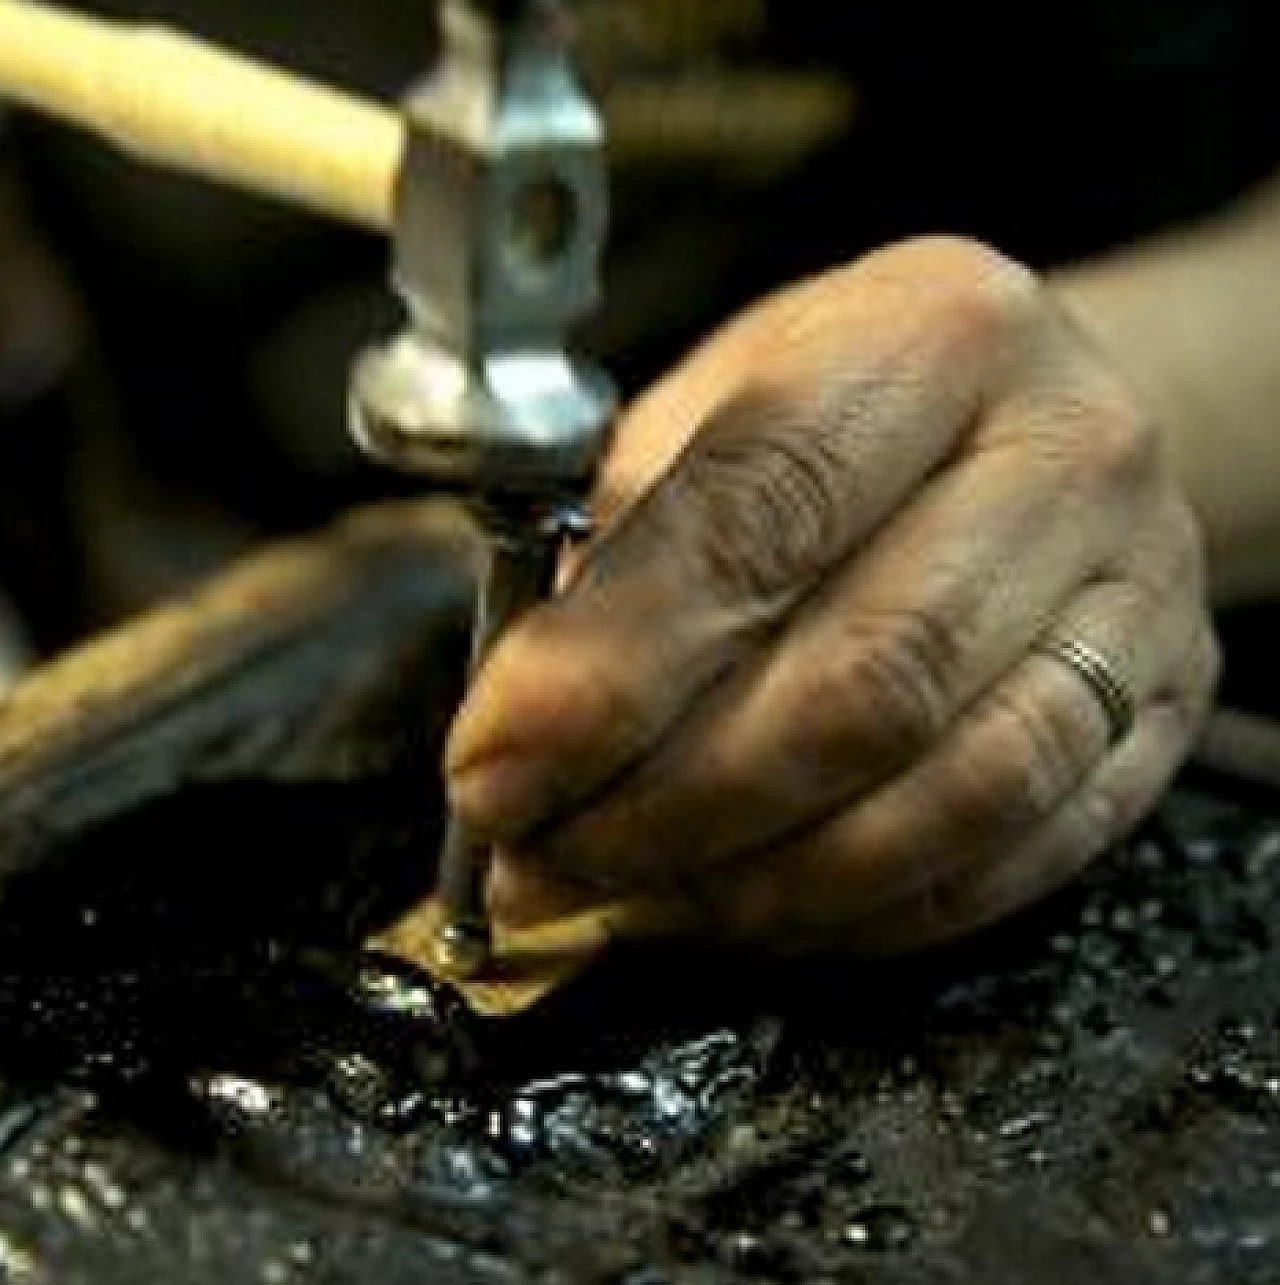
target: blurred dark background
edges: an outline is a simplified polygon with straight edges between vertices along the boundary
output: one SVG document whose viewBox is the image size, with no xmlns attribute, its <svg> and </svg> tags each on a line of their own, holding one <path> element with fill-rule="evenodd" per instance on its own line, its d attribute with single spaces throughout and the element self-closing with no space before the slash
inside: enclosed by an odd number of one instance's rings
<svg viewBox="0 0 1280 1285">
<path fill-rule="evenodd" d="M 1055 6 L 796 0 L 584 0 L 580 14 L 584 54 L 613 126 L 616 209 L 604 308 L 582 337 L 633 391 L 730 310 L 773 285 L 909 233 L 943 230 L 977 235 L 1040 267 L 1070 261 L 1220 207 L 1268 171 L 1276 159 L 1275 5 L 1237 0 L 1091 0 Z M 396 323 L 397 310 L 385 287 L 386 244 L 244 196 L 134 166 L 90 140 L 17 114 L 0 126 L 0 578 L 31 654 L 43 656 L 192 582 L 253 542 L 316 525 L 345 506 L 414 487 L 361 461 L 342 422 L 346 371 L 357 346 Z M 426 68 L 434 19 L 428 0 L 365 4 L 328 0 L 292 6 L 241 0 L 113 0 L 80 7 L 107 15 L 161 20 L 350 88 L 391 99 Z"/>
</svg>

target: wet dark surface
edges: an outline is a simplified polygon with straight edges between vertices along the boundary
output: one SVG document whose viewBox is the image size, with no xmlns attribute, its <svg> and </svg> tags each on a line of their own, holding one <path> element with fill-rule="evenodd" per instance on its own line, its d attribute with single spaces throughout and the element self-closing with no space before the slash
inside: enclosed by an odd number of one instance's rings
<svg viewBox="0 0 1280 1285">
<path fill-rule="evenodd" d="M 753 1281 L 1259 1282 L 1280 1281 L 1280 955 L 1272 931 L 1280 904 L 1280 810 L 1269 800 L 1184 789 L 1163 810 L 1164 825 L 1049 906 L 970 947 L 909 965 L 761 973 L 732 960 L 624 958 L 533 1017 L 499 1026 L 469 1020 L 412 973 L 350 948 L 385 909 L 366 896 L 409 897 L 427 834 L 405 788 L 219 785 L 123 819 L 69 853 L 63 870 L 11 896 L 0 946 L 0 1020 L 7 1080 L 0 1094 L 0 1281 L 113 1282 L 614 1282 L 619 1285 Z M 242 839 L 251 814 L 258 847 Z"/>
</svg>

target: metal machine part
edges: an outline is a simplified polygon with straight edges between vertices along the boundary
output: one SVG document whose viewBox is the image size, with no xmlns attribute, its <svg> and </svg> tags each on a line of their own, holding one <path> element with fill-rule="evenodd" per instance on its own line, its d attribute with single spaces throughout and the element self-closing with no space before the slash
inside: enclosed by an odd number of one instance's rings
<svg viewBox="0 0 1280 1285">
<path fill-rule="evenodd" d="M 602 373 L 568 352 L 567 332 L 594 305 L 608 207 L 602 119 L 573 71 L 564 12 L 556 0 L 441 0 L 439 60 L 434 71 L 405 101 L 406 143 L 396 194 L 394 281 L 409 314 L 405 332 L 359 357 L 351 386 L 351 431 L 367 452 L 463 499 L 490 540 L 490 559 L 477 613 L 473 663 L 478 664 L 507 624 L 550 589 L 561 540 L 584 523 L 581 506 L 615 404 L 611 386 Z M 485 848 L 454 824 L 442 853 L 439 891 L 445 910 L 437 963 L 455 976 L 474 974 L 488 957 L 489 939 L 483 899 Z"/>
<path fill-rule="evenodd" d="M 551 591 L 561 541 L 584 532 L 586 519 L 576 507 L 542 508 L 521 513 L 508 504 L 481 514 L 489 538 L 488 565 L 483 574 L 472 639 L 471 669 L 474 674 L 509 623 Z M 440 858 L 438 894 L 445 913 L 436 943 L 436 964 L 445 974 L 463 979 L 475 975 L 487 961 L 492 945 L 485 907 L 486 845 L 469 832 L 457 817 L 451 817 Z"/>
</svg>

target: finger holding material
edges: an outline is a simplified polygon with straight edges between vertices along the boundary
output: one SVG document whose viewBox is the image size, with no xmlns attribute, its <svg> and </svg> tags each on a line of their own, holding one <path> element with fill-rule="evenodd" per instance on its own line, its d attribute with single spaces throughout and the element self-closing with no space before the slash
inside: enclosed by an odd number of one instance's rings
<svg viewBox="0 0 1280 1285">
<path fill-rule="evenodd" d="M 862 292 L 876 300 L 874 339 L 810 350 L 804 369 L 755 387 L 713 414 L 667 473 L 587 555 L 578 575 L 559 598 L 531 613 L 502 640 L 479 676 L 452 734 L 448 758 L 452 803 L 478 829 L 508 839 L 584 801 L 657 743 L 688 706 L 772 631 L 825 574 L 881 524 L 956 448 L 1005 364 L 990 328 L 951 308 L 933 317 L 895 306 L 895 288 L 887 285 Z"/>
<path fill-rule="evenodd" d="M 1168 697 L 1145 707 L 1130 734 L 1039 831 L 998 859 L 850 927 L 847 945 L 863 954 L 890 954 L 942 945 L 981 929 L 1052 894 L 1075 878 L 1094 860 L 1133 829 L 1158 801 L 1173 774 L 1186 758 L 1205 709 L 1200 705 Z"/>
<path fill-rule="evenodd" d="M 536 838 L 543 858 L 564 871 L 591 871 L 625 885 L 660 880 L 668 870 L 716 866 L 811 824 L 895 775 L 926 754 L 966 707 L 1013 666 L 1083 581 L 1112 559 L 1133 519 L 1111 496 L 1064 497 L 1061 463 L 1029 452 L 978 453 L 936 477 L 798 609 L 784 631 L 691 713 L 680 728 L 597 801 Z"/>
<path fill-rule="evenodd" d="M 1086 782 L 1108 755 L 1112 728 L 1091 687 L 1057 658 L 1032 652 L 1006 678 L 972 706 L 927 759 L 880 790 L 765 855 L 755 871 L 749 864 L 717 876 L 717 895 L 733 933 L 755 939 L 790 939 L 798 948 L 837 941 L 853 920 L 872 920 L 894 904 L 925 901 L 935 887 L 971 877 L 1026 844 Z M 1126 676 L 1141 720 L 1151 705 L 1172 702 L 1193 711 L 1204 707 L 1216 673 L 1216 648 L 1206 621 L 1184 597 L 1171 591 L 1157 602 L 1130 580 L 1096 586 L 1081 594 L 1055 627 L 1085 640 Z"/>
</svg>

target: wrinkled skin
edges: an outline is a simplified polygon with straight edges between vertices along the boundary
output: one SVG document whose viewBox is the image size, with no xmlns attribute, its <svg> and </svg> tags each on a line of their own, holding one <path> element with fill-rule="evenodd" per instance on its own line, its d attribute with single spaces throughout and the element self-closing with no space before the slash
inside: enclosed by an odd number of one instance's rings
<svg viewBox="0 0 1280 1285">
<path fill-rule="evenodd" d="M 1059 886 L 1142 817 L 1185 755 L 1211 694 L 1219 662 L 1205 603 L 1198 528 L 1166 462 L 1160 432 L 1127 384 L 1034 275 L 983 245 L 932 237 L 891 247 L 765 301 L 714 336 L 625 415 L 595 498 L 602 531 L 566 568 L 562 594 L 517 625 L 492 655 L 453 728 L 447 763 L 453 805 L 501 846 L 490 896 L 498 917 L 526 922 L 606 896 L 634 903 L 637 930 L 689 930 L 779 949 L 899 950 L 941 942 L 991 922 Z M 1115 745 L 1099 699 L 1072 669 L 1034 649 L 1048 630 L 1085 641 L 1108 657 L 1134 690 L 1137 720 Z"/>
</svg>

